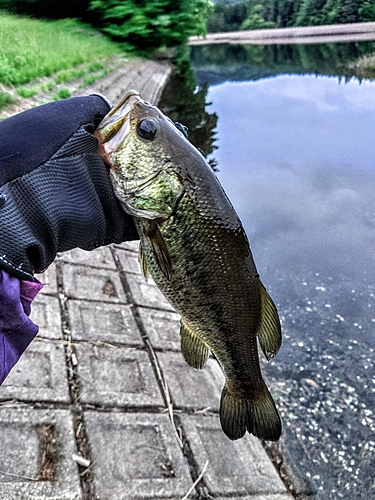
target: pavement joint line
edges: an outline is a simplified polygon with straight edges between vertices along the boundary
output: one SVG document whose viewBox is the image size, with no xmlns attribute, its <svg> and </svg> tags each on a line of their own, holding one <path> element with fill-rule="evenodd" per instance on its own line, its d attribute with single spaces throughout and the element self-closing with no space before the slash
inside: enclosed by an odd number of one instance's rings
<svg viewBox="0 0 375 500">
<path fill-rule="evenodd" d="M 112 247 L 110 248 L 118 273 L 119 271 L 120 278 L 128 303 L 134 306 L 134 300 L 129 286 L 127 282 L 126 275 L 122 268 L 120 260 L 114 248 Z M 137 323 L 138 326 L 138 323 L 136 319 L 135 319 Z"/>
<path fill-rule="evenodd" d="M 80 455 L 91 463 L 90 448 L 85 428 L 83 410 L 79 400 L 81 390 L 81 386 L 79 378 L 76 373 L 72 356 L 76 352 L 72 342 L 67 305 L 67 297 L 64 291 L 63 273 L 62 268 L 64 264 L 62 261 L 56 260 L 56 269 L 58 289 L 58 293 L 60 305 L 63 336 L 68 376 L 68 382 L 73 420 L 74 434 L 78 451 Z M 77 464 L 82 491 L 82 500 L 93 500 L 95 497 L 93 474 L 90 469 Z"/>
</svg>

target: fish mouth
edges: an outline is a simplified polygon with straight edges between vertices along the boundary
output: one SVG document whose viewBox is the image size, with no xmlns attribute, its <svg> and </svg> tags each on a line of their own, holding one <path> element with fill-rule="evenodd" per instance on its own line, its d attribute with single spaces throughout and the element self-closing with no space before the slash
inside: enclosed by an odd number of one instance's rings
<svg viewBox="0 0 375 500">
<path fill-rule="evenodd" d="M 104 159 L 108 159 L 107 155 L 118 149 L 118 148 L 130 130 L 130 115 L 136 104 L 145 102 L 141 98 L 139 93 L 135 90 L 128 90 L 119 101 L 101 121 L 94 134 L 99 141 L 101 151 L 100 152 Z"/>
</svg>

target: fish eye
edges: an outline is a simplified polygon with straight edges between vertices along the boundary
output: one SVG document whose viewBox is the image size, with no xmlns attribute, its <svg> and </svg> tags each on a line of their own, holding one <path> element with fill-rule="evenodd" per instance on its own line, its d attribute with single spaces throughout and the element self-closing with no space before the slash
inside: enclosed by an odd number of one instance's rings
<svg viewBox="0 0 375 500">
<path fill-rule="evenodd" d="M 158 130 L 159 130 L 159 126 L 155 119 L 149 118 L 145 118 L 138 123 L 137 128 L 137 133 L 141 138 L 152 141 L 155 137 Z"/>
</svg>

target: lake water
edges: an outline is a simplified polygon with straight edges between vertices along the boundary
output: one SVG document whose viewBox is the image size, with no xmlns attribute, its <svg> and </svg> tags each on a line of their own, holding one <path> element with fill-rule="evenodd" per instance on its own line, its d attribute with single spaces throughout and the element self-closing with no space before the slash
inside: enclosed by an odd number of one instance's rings
<svg viewBox="0 0 375 500">
<path fill-rule="evenodd" d="M 315 492 L 322 498 L 375 498 L 375 421 L 374 416 L 375 388 L 374 350 L 375 344 L 375 93 L 375 82 L 351 80 L 345 84 L 336 78 L 290 75 L 284 75 L 250 82 L 227 82 L 208 88 L 209 111 L 218 114 L 216 159 L 220 170 L 218 176 L 242 220 L 249 236 L 255 261 L 263 281 L 277 304 L 283 325 L 284 339 L 281 351 L 265 370 L 276 395 L 286 429 L 283 446 L 293 464 L 299 464 L 297 473 L 307 479 L 303 488 L 306 492 Z"/>
<path fill-rule="evenodd" d="M 175 81 L 164 100 L 164 111 L 190 127 L 193 142 L 209 153 L 208 158 L 219 166 L 218 177 L 244 224 L 261 278 L 277 305 L 283 326 L 283 345 L 276 358 L 262 366 L 282 416 L 284 431 L 281 442 L 267 446 L 271 455 L 279 458 L 281 469 L 295 485 L 298 492 L 321 499 L 375 499 L 375 278 L 375 80 L 352 78 L 356 73 L 347 62 L 375 48 L 368 44 L 332 44 L 328 46 L 240 47 L 218 46 L 193 49 L 192 60 L 198 85 L 182 104 L 177 94 L 184 94 Z M 198 132 L 203 123 L 204 138 L 200 140 Z M 207 105 L 204 111 L 197 105 L 205 101 Z"/>
</svg>

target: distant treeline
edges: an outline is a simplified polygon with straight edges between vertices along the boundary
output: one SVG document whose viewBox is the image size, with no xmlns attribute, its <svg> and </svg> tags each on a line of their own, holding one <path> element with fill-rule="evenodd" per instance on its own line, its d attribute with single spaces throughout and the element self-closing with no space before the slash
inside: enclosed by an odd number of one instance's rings
<svg viewBox="0 0 375 500">
<path fill-rule="evenodd" d="M 279 28 L 286 27 L 353 23 L 360 22 L 375 21 L 375 0 L 250 0 L 234 3 L 229 0 L 215 4 L 214 10 L 209 17 L 207 27 L 208 32 L 215 32 L 236 31 L 242 29 Z"/>
<path fill-rule="evenodd" d="M 126 50 L 135 49 L 145 51 L 174 46 L 185 43 L 190 35 L 205 34 L 207 13 L 211 6 L 210 0 L 72 0 L 57 1 L 53 0 L 0 0 L 0 9 L 15 14 L 27 15 L 37 18 L 57 19 L 66 18 L 75 18 L 90 24 L 116 41 L 121 43 Z"/>
</svg>

